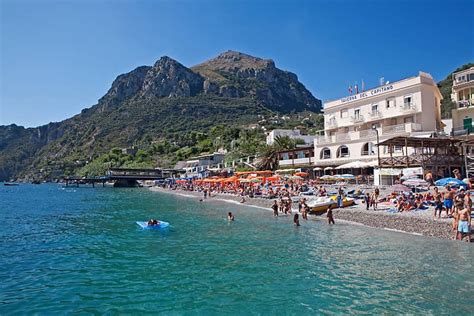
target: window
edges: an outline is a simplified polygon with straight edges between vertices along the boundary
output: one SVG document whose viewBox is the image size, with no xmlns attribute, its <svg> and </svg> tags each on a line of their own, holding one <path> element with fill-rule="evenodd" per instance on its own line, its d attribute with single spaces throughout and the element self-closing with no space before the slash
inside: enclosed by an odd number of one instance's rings
<svg viewBox="0 0 474 316">
<path fill-rule="evenodd" d="M 336 157 L 339 158 L 349 157 L 349 150 L 347 146 L 343 145 L 338 148 L 336 153 Z"/>
<path fill-rule="evenodd" d="M 407 107 L 412 105 L 412 96 L 405 96 L 404 99 L 404 106 Z"/>
<path fill-rule="evenodd" d="M 372 104 L 371 109 L 372 113 L 377 113 L 378 111 L 378 104 Z"/>
<path fill-rule="evenodd" d="M 404 123 L 413 123 L 413 117 L 405 117 L 404 119 Z"/>
<path fill-rule="evenodd" d="M 401 153 L 403 150 L 403 146 L 394 146 L 394 153 Z"/>
<path fill-rule="evenodd" d="M 389 108 L 394 108 L 396 104 L 395 102 L 395 98 L 388 98 L 390 99 L 386 99 L 386 106 L 387 110 Z"/>
<path fill-rule="evenodd" d="M 380 128 L 380 123 L 372 123 L 371 128 L 372 129 L 376 129 Z"/>
<path fill-rule="evenodd" d="M 320 159 L 330 159 L 331 157 L 331 153 L 329 148 L 326 147 L 322 149 L 320 153 Z"/>
<path fill-rule="evenodd" d="M 340 116 L 342 118 L 347 118 L 348 116 L 348 110 L 346 109 L 342 110 L 341 109 Z"/>
<path fill-rule="evenodd" d="M 282 160 L 288 160 L 289 158 L 289 154 L 287 153 L 283 153 L 282 156 Z"/>
<path fill-rule="evenodd" d="M 303 151 L 299 151 L 297 154 L 297 158 L 302 159 L 300 158 L 305 158 L 305 155 Z"/>
<path fill-rule="evenodd" d="M 360 109 L 355 109 L 354 112 L 354 118 L 358 119 L 359 117 L 360 119 Z"/>
</svg>

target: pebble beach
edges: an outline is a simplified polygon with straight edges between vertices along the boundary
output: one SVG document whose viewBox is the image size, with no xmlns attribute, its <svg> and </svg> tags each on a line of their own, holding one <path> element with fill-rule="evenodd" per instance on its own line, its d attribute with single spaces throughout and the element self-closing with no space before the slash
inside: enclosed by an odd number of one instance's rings
<svg viewBox="0 0 474 316">
<path fill-rule="evenodd" d="M 357 204 L 353 206 L 340 209 L 334 209 L 333 212 L 336 222 L 340 220 L 355 224 L 363 225 L 375 228 L 396 231 L 413 234 L 445 239 L 453 239 L 452 226 L 452 220 L 446 218 L 434 219 L 432 207 L 426 210 L 406 213 L 388 213 L 383 210 L 375 211 L 366 209 L 364 204 Z M 197 199 L 204 198 L 201 192 L 178 190 L 171 190 L 158 187 L 150 187 L 152 191 L 160 192 L 179 195 Z M 267 209 L 271 213 L 271 205 L 274 199 L 254 198 L 250 198 L 246 197 L 244 205 L 253 206 Z M 231 194 L 213 193 L 211 198 L 207 200 L 215 200 L 226 201 L 234 203 L 241 201 L 241 197 Z M 310 215 L 313 218 L 318 218 L 325 219 L 324 215 L 320 216 Z"/>
</svg>

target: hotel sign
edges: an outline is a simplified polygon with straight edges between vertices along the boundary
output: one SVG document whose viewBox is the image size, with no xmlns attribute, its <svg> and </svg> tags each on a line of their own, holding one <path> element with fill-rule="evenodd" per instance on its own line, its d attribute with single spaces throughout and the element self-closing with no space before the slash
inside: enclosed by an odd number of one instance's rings
<svg viewBox="0 0 474 316">
<path fill-rule="evenodd" d="M 382 93 L 393 90 L 393 85 L 388 85 L 381 87 L 377 88 L 357 94 L 353 95 L 340 99 L 341 102 L 344 103 L 348 102 L 362 99 Z"/>
</svg>

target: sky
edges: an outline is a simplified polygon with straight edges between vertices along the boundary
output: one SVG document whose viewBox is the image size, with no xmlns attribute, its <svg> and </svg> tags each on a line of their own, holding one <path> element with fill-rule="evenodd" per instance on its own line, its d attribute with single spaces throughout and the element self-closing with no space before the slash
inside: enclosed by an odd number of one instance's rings
<svg viewBox="0 0 474 316">
<path fill-rule="evenodd" d="M 468 62 L 474 62 L 474 0 L 425 1 L 417 0 L 306 1 L 300 0 L 251 1 L 243 0 L 173 0 L 167 1 L 113 0 L 0 0 L 0 125 L 14 124 L 32 127 L 66 119 L 95 104 L 107 91 L 116 77 L 142 65 L 151 65 L 162 56 L 167 55 L 189 67 L 212 58 L 229 49 L 243 52 L 258 57 L 273 59 L 279 68 L 293 72 L 314 96 L 324 101 L 346 96 L 349 85 L 364 81 L 367 88 L 377 86 L 380 77 L 393 81 L 415 75 L 420 71 L 428 72 L 438 81 L 444 79 L 451 71 Z"/>
</svg>

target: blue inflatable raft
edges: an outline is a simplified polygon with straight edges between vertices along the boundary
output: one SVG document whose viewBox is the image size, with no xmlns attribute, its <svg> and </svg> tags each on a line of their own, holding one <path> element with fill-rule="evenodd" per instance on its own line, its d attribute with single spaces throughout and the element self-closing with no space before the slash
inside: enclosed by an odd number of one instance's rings
<svg viewBox="0 0 474 316">
<path fill-rule="evenodd" d="M 158 225 L 150 226 L 149 227 L 148 222 L 144 221 L 138 221 L 136 222 L 141 228 L 146 229 L 161 229 L 169 227 L 170 224 L 167 222 L 161 221 L 160 220 Z"/>
</svg>

